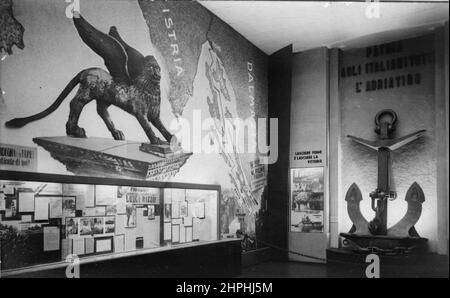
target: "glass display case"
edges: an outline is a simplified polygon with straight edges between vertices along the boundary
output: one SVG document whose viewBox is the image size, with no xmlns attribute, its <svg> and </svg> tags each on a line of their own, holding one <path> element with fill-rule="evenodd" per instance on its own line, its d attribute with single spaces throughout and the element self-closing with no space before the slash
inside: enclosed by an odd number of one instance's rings
<svg viewBox="0 0 450 298">
<path fill-rule="evenodd" d="M 169 249 L 173 246 L 191 244 L 219 240 L 218 209 L 220 194 L 220 186 L 177 183 L 67 176 L 0 171 L 0 219 L 1 271 L 67 261 L 68 257 L 75 255 L 82 259 L 99 255 L 117 257 L 130 252 L 141 250 L 151 252 L 160 249 Z"/>
</svg>

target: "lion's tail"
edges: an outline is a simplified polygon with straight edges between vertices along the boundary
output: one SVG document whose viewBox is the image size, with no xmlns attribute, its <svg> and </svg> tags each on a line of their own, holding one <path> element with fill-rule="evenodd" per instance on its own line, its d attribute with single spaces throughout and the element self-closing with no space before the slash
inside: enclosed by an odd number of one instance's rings
<svg viewBox="0 0 450 298">
<path fill-rule="evenodd" d="M 58 97 L 48 108 L 41 112 L 31 116 L 22 118 L 15 118 L 5 123 L 5 126 L 11 128 L 19 128 L 24 126 L 29 123 L 43 118 L 47 116 L 56 110 L 61 104 L 64 100 L 80 81 L 81 75 L 83 71 L 81 71 L 71 80 Z"/>
</svg>

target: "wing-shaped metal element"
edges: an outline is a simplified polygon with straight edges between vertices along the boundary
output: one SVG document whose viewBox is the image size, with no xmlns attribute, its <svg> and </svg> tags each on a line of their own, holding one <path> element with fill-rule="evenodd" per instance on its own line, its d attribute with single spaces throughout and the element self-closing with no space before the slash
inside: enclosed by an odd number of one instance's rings
<svg viewBox="0 0 450 298">
<path fill-rule="evenodd" d="M 426 131 L 427 130 L 420 130 L 416 132 L 405 136 L 400 138 L 392 139 L 392 144 L 389 145 L 388 148 L 393 151 L 423 136 Z"/>
<path fill-rule="evenodd" d="M 347 137 L 354 141 L 367 147 L 376 150 L 378 150 L 379 146 L 378 146 L 376 141 L 372 141 L 356 137 L 351 135 L 347 135 Z"/>
<path fill-rule="evenodd" d="M 132 48 L 125 44 L 118 34 L 116 34 L 117 30 L 112 30 L 114 36 L 103 33 L 95 28 L 80 15 L 78 18 L 73 18 L 75 26 L 81 38 L 84 42 L 87 45 L 96 53 L 103 58 L 106 66 L 116 82 L 121 82 L 129 84 L 132 78 L 129 73 L 128 66 L 129 57 L 127 51 L 124 45 L 128 46 L 128 52 L 133 54 L 137 50 L 131 51 Z M 133 55 L 133 65 L 135 65 L 135 55 Z M 120 41 L 116 38 L 119 37 Z"/>
<path fill-rule="evenodd" d="M 405 199 L 408 204 L 407 211 L 403 218 L 397 223 L 395 225 L 388 229 L 387 234 L 390 236 L 405 237 L 411 236 L 410 231 L 418 221 L 421 215 L 422 209 L 422 204 L 425 200 L 425 197 L 423 191 L 417 182 L 414 182 L 408 190 Z"/>
<path fill-rule="evenodd" d="M 380 148 L 387 148 L 393 151 L 423 136 L 426 130 L 420 130 L 416 132 L 399 138 L 393 139 L 385 139 L 373 141 L 368 140 L 356 137 L 351 135 L 347 135 L 347 137 L 356 142 L 372 149 L 377 150 Z"/>
<path fill-rule="evenodd" d="M 362 195 L 360 190 L 356 183 L 353 183 L 348 190 L 346 194 L 345 200 L 347 201 L 347 209 L 349 216 L 353 223 L 355 227 L 354 234 L 369 234 L 368 225 L 368 221 L 365 219 L 360 210 L 360 201 L 362 201 Z"/>
</svg>

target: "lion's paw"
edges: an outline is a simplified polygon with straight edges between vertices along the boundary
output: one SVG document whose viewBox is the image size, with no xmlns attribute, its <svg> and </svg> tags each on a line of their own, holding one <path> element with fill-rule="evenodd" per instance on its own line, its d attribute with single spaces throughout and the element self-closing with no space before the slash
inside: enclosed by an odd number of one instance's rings
<svg viewBox="0 0 450 298">
<path fill-rule="evenodd" d="M 164 141 L 157 137 L 155 137 L 151 142 L 151 144 L 158 145 L 168 145 L 168 142 Z"/>
<path fill-rule="evenodd" d="M 125 137 L 122 131 L 118 130 L 117 130 L 113 132 L 112 131 L 112 135 L 115 140 L 125 140 Z"/>
<path fill-rule="evenodd" d="M 85 130 L 82 128 L 77 126 L 75 127 L 66 126 L 66 132 L 68 136 L 76 137 L 77 138 L 87 138 Z"/>
</svg>

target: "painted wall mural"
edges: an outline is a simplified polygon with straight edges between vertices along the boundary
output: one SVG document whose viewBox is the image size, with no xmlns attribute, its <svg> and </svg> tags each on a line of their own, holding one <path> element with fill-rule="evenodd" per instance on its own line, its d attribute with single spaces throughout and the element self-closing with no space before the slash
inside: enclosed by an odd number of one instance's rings
<svg viewBox="0 0 450 298">
<path fill-rule="evenodd" d="M 79 18 L 67 18 L 67 3 L 50 1 L 15 0 L 15 15 L 26 29 L 24 37 L 26 48 L 0 63 L 0 82 L 4 92 L 0 115 L 0 144 L 37 148 L 37 172 L 197 183 L 221 184 L 223 192 L 221 225 L 223 237 L 231 237 L 243 232 L 254 237 L 257 225 L 264 226 L 258 216 L 265 211 L 261 202 L 265 187 L 266 167 L 260 163 L 257 153 L 239 151 L 235 137 L 236 127 L 227 125 L 227 119 L 267 118 L 267 56 L 213 14 L 195 2 L 184 2 L 131 0 L 127 1 L 81 1 Z M 180 133 L 180 128 L 188 122 L 190 134 Z"/>
</svg>

